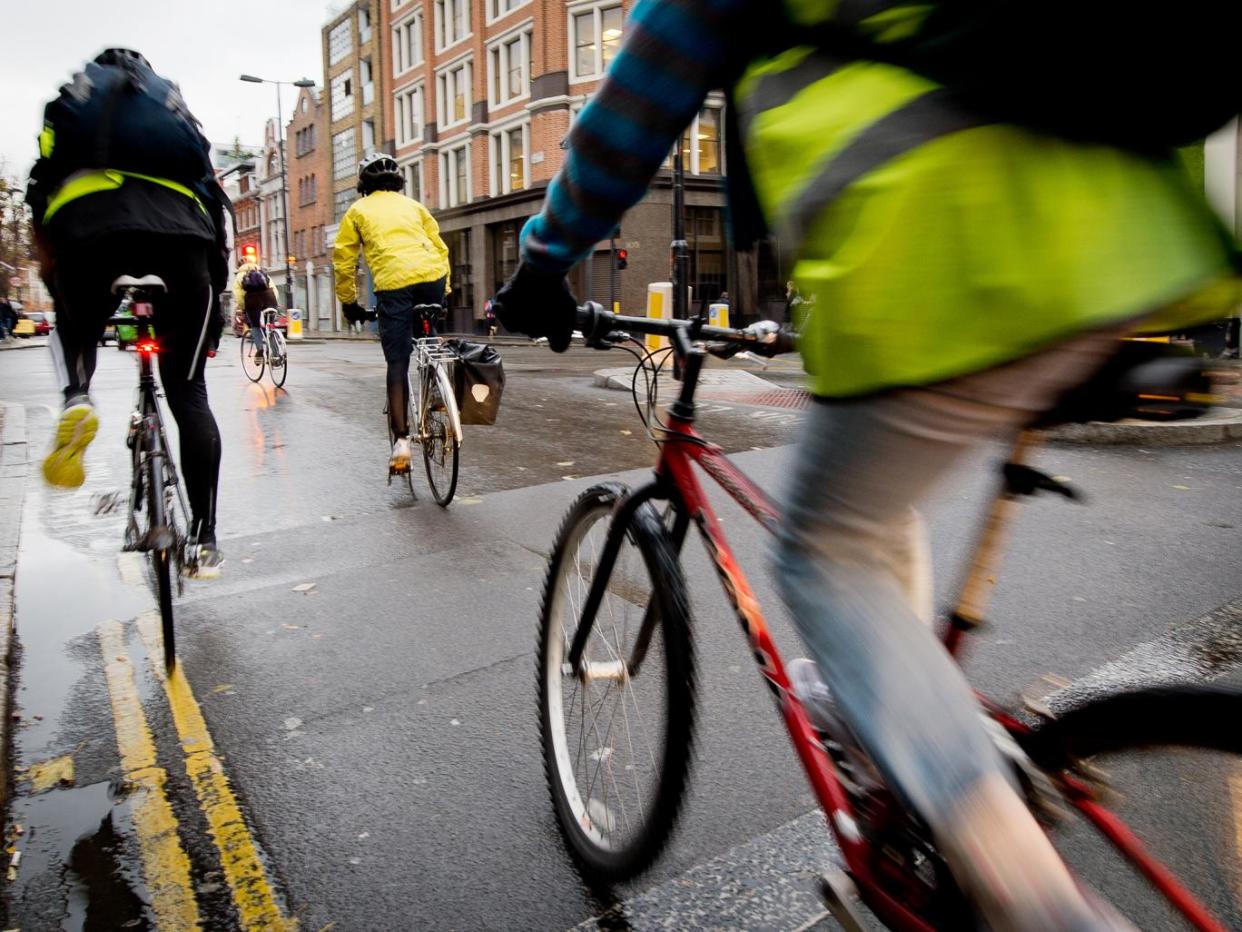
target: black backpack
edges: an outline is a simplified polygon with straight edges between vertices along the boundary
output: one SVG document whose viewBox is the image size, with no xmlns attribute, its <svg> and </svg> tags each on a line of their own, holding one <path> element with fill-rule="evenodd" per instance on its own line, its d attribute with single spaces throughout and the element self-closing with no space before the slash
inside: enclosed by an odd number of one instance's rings
<svg viewBox="0 0 1242 932">
<path fill-rule="evenodd" d="M 45 137 L 51 144 L 51 151 L 43 153 L 41 176 L 54 182 L 82 169 L 109 168 L 173 180 L 197 190 L 214 177 L 209 144 L 186 105 L 176 84 L 156 74 L 145 61 L 132 53 L 105 65 L 93 60 L 60 90 L 59 96 L 45 107 Z"/>
<path fill-rule="evenodd" d="M 1183 0 L 1174 7 L 1123 0 L 936 0 L 916 34 L 890 42 L 868 35 L 863 25 L 825 27 L 824 47 L 902 65 L 944 84 L 965 107 L 997 122 L 1013 122 L 1066 138 L 1110 144 L 1143 152 L 1159 152 L 1200 140 L 1242 111 L 1242 82 L 1237 79 L 1237 37 L 1242 34 L 1242 4 L 1234 0 Z"/>
<path fill-rule="evenodd" d="M 253 293 L 266 291 L 270 286 L 270 280 L 266 274 L 260 269 L 255 268 L 246 273 L 243 277 L 242 282 L 242 287 L 245 292 Z"/>
</svg>

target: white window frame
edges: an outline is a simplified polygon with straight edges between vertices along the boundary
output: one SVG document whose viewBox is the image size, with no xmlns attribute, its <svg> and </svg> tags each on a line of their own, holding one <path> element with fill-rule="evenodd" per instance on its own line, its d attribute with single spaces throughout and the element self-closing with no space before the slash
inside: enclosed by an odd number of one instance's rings
<svg viewBox="0 0 1242 932">
<path fill-rule="evenodd" d="M 403 191 L 406 195 L 426 205 L 427 190 L 425 184 L 425 177 L 424 160 L 421 156 L 400 165 L 404 183 Z M 416 197 L 411 184 L 413 178 L 418 179 L 418 192 Z"/>
<path fill-rule="evenodd" d="M 444 148 L 440 153 L 439 192 L 439 207 L 444 208 L 463 206 L 470 203 L 472 199 L 472 160 L 470 140 L 466 139 L 460 143 Z M 452 170 L 456 154 L 464 151 L 466 160 L 466 190 L 464 198 L 458 190 L 456 172 Z"/>
<path fill-rule="evenodd" d="M 471 120 L 473 108 L 473 61 L 471 55 L 466 55 L 444 66 L 436 72 L 437 127 L 442 130 L 465 124 Z M 460 71 L 464 76 L 465 87 L 463 96 L 465 103 L 463 116 L 459 119 L 445 120 L 449 115 L 449 103 L 458 95 L 449 93 L 449 78 Z M 456 78 L 453 78 L 453 90 L 456 90 Z"/>
<path fill-rule="evenodd" d="M 353 17 L 347 17 L 329 31 L 328 44 L 329 66 L 334 65 L 348 58 L 353 48 Z M 342 35 L 346 36 L 349 40 L 342 46 L 334 47 Z"/>
<path fill-rule="evenodd" d="M 691 142 L 689 156 L 684 162 L 684 169 L 687 174 L 696 175 L 702 174 L 698 141 L 699 120 L 702 110 L 715 110 L 717 115 L 719 158 L 719 169 L 713 175 L 724 175 L 726 171 L 724 149 L 723 104 L 709 99 L 700 109 L 683 135 L 688 132 Z M 662 167 L 672 169 L 673 148 Z M 674 145 L 681 145 L 681 136 Z"/>
<path fill-rule="evenodd" d="M 330 121 L 335 122 L 353 114 L 357 106 L 353 87 L 354 81 L 354 73 L 352 68 L 330 79 L 329 92 Z M 338 86 L 342 86 L 348 83 L 349 87 L 344 89 L 339 99 L 340 108 L 338 111 L 338 98 L 335 92 Z"/>
<path fill-rule="evenodd" d="M 497 196 L 511 193 L 515 190 L 528 190 L 531 185 L 531 171 L 530 156 L 531 150 L 530 119 L 525 119 L 518 123 L 513 123 L 492 131 L 489 138 L 490 187 L 493 194 Z M 521 129 L 523 152 L 523 184 L 521 188 L 514 188 L 509 170 L 511 151 L 510 132 Z"/>
<path fill-rule="evenodd" d="M 435 47 L 437 53 L 445 51 L 473 36 L 471 18 L 471 0 L 434 0 L 433 20 Z M 456 12 L 464 9 L 464 29 L 460 35 L 451 35 L 447 28 L 447 24 L 457 20 L 458 16 L 448 16 L 450 12 Z"/>
<path fill-rule="evenodd" d="M 490 107 L 502 107 L 517 101 L 529 98 L 532 78 L 530 66 L 533 37 L 533 21 L 528 21 L 507 32 L 489 44 L 487 48 L 487 75 L 488 101 Z M 522 86 L 519 93 L 508 96 L 509 85 L 508 78 L 510 67 L 509 47 L 516 39 L 518 43 L 518 54 L 520 58 L 522 70 Z M 497 71 L 499 67 L 502 89 L 507 96 L 497 97 L 495 93 L 498 79 Z"/>
<path fill-rule="evenodd" d="M 420 81 L 397 91 L 394 95 L 395 137 L 398 148 L 422 141 L 425 120 L 426 95 L 424 82 Z"/>
<path fill-rule="evenodd" d="M 529 4 L 532 0 L 485 0 L 485 24 L 490 25 L 508 16 L 514 12 Z"/>
<path fill-rule="evenodd" d="M 371 20 L 370 10 L 368 6 L 357 10 L 359 38 L 359 45 L 364 44 L 371 39 L 374 29 L 374 25 Z"/>
<path fill-rule="evenodd" d="M 605 68 L 603 60 L 603 33 L 602 14 L 605 9 L 622 8 L 622 28 L 624 37 L 625 14 L 620 0 L 592 0 L 592 2 L 577 4 L 567 7 L 567 54 L 569 66 L 569 84 L 578 83 L 598 79 L 603 76 Z M 577 72 L 577 52 L 576 17 L 588 12 L 593 13 L 593 27 L 595 31 L 595 70 L 588 73 Z"/>
<path fill-rule="evenodd" d="M 421 6 L 392 27 L 393 41 L 393 50 L 394 76 L 399 76 L 422 64 L 424 59 L 423 50 L 423 12 Z"/>
</svg>

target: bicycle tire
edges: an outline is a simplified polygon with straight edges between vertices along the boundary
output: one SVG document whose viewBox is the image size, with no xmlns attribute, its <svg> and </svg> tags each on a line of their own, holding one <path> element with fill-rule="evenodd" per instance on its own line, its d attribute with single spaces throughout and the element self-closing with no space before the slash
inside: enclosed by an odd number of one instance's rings
<svg viewBox="0 0 1242 932">
<path fill-rule="evenodd" d="M 653 505 L 643 504 L 633 516 L 627 534 L 649 578 L 658 632 L 652 632 L 649 651 L 658 647 L 663 651 L 662 673 L 666 691 L 661 713 L 665 727 L 658 763 L 650 744 L 653 795 L 649 809 L 638 808 L 641 822 L 630 840 L 614 843 L 607 839 L 617 819 L 608 807 L 607 774 L 602 782 L 603 804 L 593 797 L 584 803 L 569 748 L 563 696 L 564 657 L 569 635 L 563 628 L 560 617 L 569 588 L 562 584 L 575 567 L 581 571 L 580 547 L 593 526 L 601 522 L 607 527 L 617 503 L 628 493 L 624 486 L 608 483 L 589 488 L 572 505 L 558 531 L 543 590 L 536 671 L 544 768 L 560 831 L 574 860 L 588 880 L 610 884 L 628 879 L 648 868 L 662 852 L 677 821 L 688 777 L 695 710 L 695 677 L 685 582 L 675 551 Z M 631 693 L 633 681 L 658 668 L 657 658 L 650 653 L 632 680 L 623 664 L 620 680 Z M 612 767 L 613 751 L 605 738 L 600 751 L 585 759 Z M 621 815 L 628 820 L 615 777 L 613 783 Z M 633 594 L 624 577 L 609 586 Z M 603 699 L 593 715 L 592 728 L 598 735 L 597 722 Z M 639 778 L 633 764 L 623 770 L 631 772 L 637 790 Z M 612 578 L 624 553 L 608 572 Z M 588 643 L 587 658 L 592 656 L 594 641 Z M 626 737 L 633 751 L 627 717 Z M 583 594 L 583 580 L 574 583 Z M 577 761 L 585 764 L 580 747 Z M 587 785 L 588 798 L 596 782 Z M 603 603 L 597 618 L 605 617 Z M 615 616 L 610 625 L 616 634 Z"/>
<path fill-rule="evenodd" d="M 431 378 L 427 398 L 424 402 L 421 445 L 426 475 L 435 501 L 442 507 L 447 507 L 452 500 L 457 486 L 459 470 L 458 454 L 459 443 L 454 432 L 437 382 Z M 432 408 L 436 399 L 441 399 L 441 407 L 437 410 Z"/>
<path fill-rule="evenodd" d="M 253 342 L 248 334 L 239 339 L 242 369 L 245 375 L 251 382 L 258 383 L 262 377 L 265 365 L 265 358 L 255 356 Z"/>
<path fill-rule="evenodd" d="M 1174 746 L 1242 754 L 1242 730 L 1235 724 L 1242 719 L 1242 687 L 1225 683 L 1186 683 L 1134 687 L 1096 696 L 1061 711 L 1052 719 L 1044 722 L 1020 742 L 1032 759 L 1049 768 L 1061 767 L 1067 760 L 1109 753 Z"/>
<path fill-rule="evenodd" d="M 173 547 L 177 546 L 170 516 L 166 512 L 161 496 L 164 492 L 164 483 L 160 471 L 159 457 L 148 455 L 146 481 L 148 501 L 148 541 L 153 530 L 163 524 L 174 539 L 171 544 L 160 547 L 151 547 L 149 551 L 156 582 L 157 597 L 161 620 L 164 660 L 166 668 L 171 670 L 176 661 L 175 638 L 173 618 L 172 587 Z"/>
<path fill-rule="evenodd" d="M 277 331 L 272 331 L 268 343 L 268 360 L 278 360 L 280 363 L 269 362 L 268 369 L 274 386 L 278 388 L 283 387 L 287 377 L 288 369 L 287 347 L 281 334 Z"/>
<path fill-rule="evenodd" d="M 1187 682 L 1131 687 L 1091 696 L 1080 702 L 1070 701 L 1021 742 L 1035 762 L 1052 771 L 1071 766 L 1107 787 L 1115 781 L 1120 793 L 1105 793 L 1105 815 L 1121 819 L 1122 829 L 1135 836 L 1175 879 L 1180 875 L 1189 881 L 1177 895 L 1182 905 L 1164 905 L 1190 927 L 1208 929 L 1237 928 L 1242 915 L 1234 896 L 1233 885 L 1212 874 L 1197 872 L 1194 860 L 1158 828 L 1175 811 L 1179 832 L 1190 832 L 1207 844 L 1219 814 L 1212 802 L 1213 775 L 1221 777 L 1220 793 L 1233 798 L 1233 781 L 1242 753 L 1242 730 L 1236 726 L 1242 713 L 1242 686 L 1221 682 Z M 1175 786 L 1192 795 L 1139 792 L 1130 780 L 1154 780 L 1159 787 Z M 1128 899 L 1112 899 L 1114 907 L 1136 919 L 1133 910 L 1146 908 Z M 1129 865 L 1139 875 L 1145 873 L 1138 865 Z M 1108 835 L 1107 823 L 1095 826 Z M 1189 778 L 1192 783 L 1170 782 Z"/>
</svg>

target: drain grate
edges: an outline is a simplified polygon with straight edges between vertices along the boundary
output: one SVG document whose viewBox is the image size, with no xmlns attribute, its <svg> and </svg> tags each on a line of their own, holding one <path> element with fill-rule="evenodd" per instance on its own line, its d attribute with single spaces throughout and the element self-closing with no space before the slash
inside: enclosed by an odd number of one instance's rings
<svg viewBox="0 0 1242 932">
<path fill-rule="evenodd" d="M 718 391 L 708 391 L 700 392 L 700 397 L 719 402 L 729 402 L 757 406 L 797 409 L 804 409 L 810 403 L 810 394 L 802 389 L 778 389 L 759 392 L 749 391 L 740 392 Z"/>
</svg>

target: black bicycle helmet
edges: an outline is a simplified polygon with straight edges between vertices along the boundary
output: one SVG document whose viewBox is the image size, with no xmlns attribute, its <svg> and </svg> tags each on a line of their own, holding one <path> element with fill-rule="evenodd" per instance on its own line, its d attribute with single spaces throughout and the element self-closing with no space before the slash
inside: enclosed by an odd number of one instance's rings
<svg viewBox="0 0 1242 932">
<path fill-rule="evenodd" d="M 364 196 L 378 190 L 400 191 L 404 186 L 404 181 L 397 163 L 392 157 L 382 153 L 373 152 L 366 155 L 359 165 L 357 191 Z"/>
<path fill-rule="evenodd" d="M 153 70 L 148 60 L 139 52 L 133 50 L 121 48 L 108 48 L 95 57 L 94 62 L 101 65 L 122 67 L 139 66 L 145 69 Z"/>
</svg>

